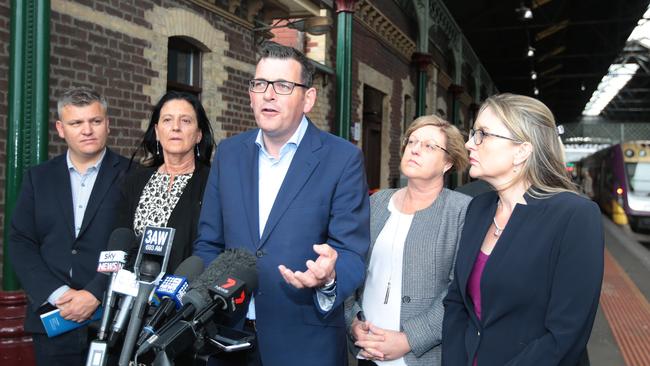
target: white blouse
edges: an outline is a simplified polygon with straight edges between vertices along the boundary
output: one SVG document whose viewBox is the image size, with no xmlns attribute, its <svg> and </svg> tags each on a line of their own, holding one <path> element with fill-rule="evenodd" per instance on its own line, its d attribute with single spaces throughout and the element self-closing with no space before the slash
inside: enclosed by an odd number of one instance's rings
<svg viewBox="0 0 650 366">
<path fill-rule="evenodd" d="M 402 281 L 402 265 L 405 240 L 409 231 L 414 215 L 401 213 L 394 205 L 394 194 L 389 201 L 388 208 L 391 214 L 377 238 L 371 254 L 363 296 L 362 306 L 366 319 L 378 327 L 396 331 L 400 331 L 401 289 Z M 401 358 L 390 361 L 373 361 L 379 365 L 407 366 L 402 356 Z"/>
</svg>

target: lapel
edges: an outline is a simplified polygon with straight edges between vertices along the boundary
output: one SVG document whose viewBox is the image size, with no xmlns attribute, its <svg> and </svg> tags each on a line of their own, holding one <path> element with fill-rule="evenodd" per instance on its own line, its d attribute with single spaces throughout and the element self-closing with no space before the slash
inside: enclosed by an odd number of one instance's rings
<svg viewBox="0 0 650 366">
<path fill-rule="evenodd" d="M 304 136 L 297 149 L 274 203 L 261 238 L 258 244 L 258 248 L 264 244 L 275 227 L 293 200 L 303 187 L 320 161 L 319 157 L 316 153 L 322 146 L 319 134 L 320 131 L 309 121 L 308 126 Z"/>
<path fill-rule="evenodd" d="M 390 212 L 388 208 L 388 205 L 393 196 L 397 191 L 397 189 L 392 189 L 385 200 L 386 201 L 381 203 L 376 211 L 375 210 L 376 215 L 373 219 L 373 223 L 371 225 L 371 238 L 366 267 L 369 265 L 369 260 L 377 238 L 379 234 L 385 225 L 386 222 L 390 216 Z"/>
<path fill-rule="evenodd" d="M 107 193 L 113 185 L 115 180 L 121 171 L 115 167 L 119 164 L 119 157 L 114 154 L 107 148 L 105 157 L 102 162 L 97 176 L 89 199 L 87 208 L 85 211 L 78 237 L 82 236 L 97 212 Z"/>
<path fill-rule="evenodd" d="M 504 261 L 511 250 L 516 250 L 519 246 L 524 245 L 526 238 L 518 234 L 526 225 L 540 210 L 540 204 L 543 200 L 533 198 L 528 194 L 524 194 L 527 205 L 517 204 L 509 220 L 491 254 L 484 268 L 481 280 L 482 324 L 488 324 L 491 320 L 493 304 L 490 296 L 489 285 L 498 274 L 502 266 L 508 266 Z M 467 283 L 476 258 L 488 229 L 496 212 L 498 196 L 494 192 L 495 198 L 481 211 L 490 214 L 481 216 L 477 225 L 477 230 L 472 230 L 471 236 L 472 250 L 468 259 L 469 265 L 463 267 L 464 271 L 459 273 L 460 279 L 461 291 L 466 304 L 471 304 L 471 300 L 466 291 Z M 478 326 L 479 321 L 473 311 L 471 316 Z"/>
<path fill-rule="evenodd" d="M 509 251 L 514 250 L 527 243 L 523 242 L 526 238 L 517 234 L 526 226 L 526 222 L 530 221 L 531 217 L 538 211 L 540 201 L 533 198 L 529 195 L 525 193 L 524 198 L 527 204 L 517 204 L 514 209 L 509 220 L 491 254 L 485 266 L 483 274 L 483 278 L 490 278 L 495 272 L 499 272 L 499 267 L 509 265 L 502 262 L 507 255 Z M 495 205 L 493 213 L 496 211 L 496 203 Z M 490 223 L 493 216 L 494 214 L 490 218 Z"/>
<path fill-rule="evenodd" d="M 56 194 L 57 200 L 61 209 L 61 212 L 67 224 L 68 232 L 71 238 L 70 243 L 72 243 L 75 237 L 73 204 L 70 178 L 70 174 L 67 165 L 66 154 L 64 153 L 56 163 L 54 166 L 53 177 L 53 183 L 59 185 L 55 190 Z"/>
<path fill-rule="evenodd" d="M 258 162 L 259 156 L 259 148 L 255 142 L 257 134 L 252 132 L 250 136 L 242 141 L 241 152 L 242 159 L 239 159 L 239 170 L 242 193 L 242 197 L 243 205 L 248 224 L 251 240 L 250 242 L 253 249 L 257 247 L 260 238 L 259 231 L 259 212 L 258 197 L 259 191 L 258 186 L 259 166 Z"/>
</svg>

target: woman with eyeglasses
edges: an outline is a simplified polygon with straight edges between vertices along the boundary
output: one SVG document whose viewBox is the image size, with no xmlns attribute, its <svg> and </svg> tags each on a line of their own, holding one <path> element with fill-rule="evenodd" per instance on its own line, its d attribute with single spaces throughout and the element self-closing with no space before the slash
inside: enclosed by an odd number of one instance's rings
<svg viewBox="0 0 650 366">
<path fill-rule="evenodd" d="M 455 366 L 552 365 L 574 366 L 586 359 L 586 345 L 589 338 L 598 304 L 603 273 L 604 242 L 600 212 L 595 203 L 577 194 L 565 168 L 562 149 L 552 112 L 540 101 L 526 96 L 503 94 L 488 98 L 481 107 L 466 147 L 470 154 L 470 175 L 488 182 L 496 190 L 474 198 L 468 208 L 457 256 L 454 279 L 444 300 L 445 312 L 443 327 L 443 365 Z"/>
<path fill-rule="evenodd" d="M 463 171 L 468 163 L 462 135 L 456 127 L 436 116 L 424 116 L 415 120 L 407 130 L 402 147 L 401 171 L 409 179 L 406 188 L 381 190 L 370 197 L 371 211 L 371 245 L 368 254 L 365 286 L 359 289 L 346 303 L 346 318 L 349 329 L 350 349 L 360 360 L 359 365 L 439 365 L 443 309 L 442 302 L 452 277 L 453 262 L 467 206 L 470 200 L 468 196 L 444 188 L 444 175 L 453 168 Z"/>
</svg>

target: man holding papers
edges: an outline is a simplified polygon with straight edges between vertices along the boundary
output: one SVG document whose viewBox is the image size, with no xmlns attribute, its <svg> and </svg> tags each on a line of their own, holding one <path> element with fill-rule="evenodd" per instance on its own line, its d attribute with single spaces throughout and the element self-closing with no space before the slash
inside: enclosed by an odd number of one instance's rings
<svg viewBox="0 0 650 366">
<path fill-rule="evenodd" d="M 116 215 L 119 181 L 128 167 L 128 160 L 105 148 L 109 129 L 106 100 L 95 92 L 84 88 L 66 91 L 58 101 L 57 133 L 68 145 L 67 152 L 31 169 L 26 173 L 12 219 L 8 247 L 9 256 L 28 299 L 25 330 L 33 334 L 35 357 L 38 365 L 84 365 L 89 342 L 87 327 L 83 326 L 51 338 L 47 336 L 39 315 L 58 308 L 63 319 L 79 322 L 87 320 L 96 312 L 106 285 L 106 277 L 96 271 L 100 251 L 105 249 Z"/>
</svg>

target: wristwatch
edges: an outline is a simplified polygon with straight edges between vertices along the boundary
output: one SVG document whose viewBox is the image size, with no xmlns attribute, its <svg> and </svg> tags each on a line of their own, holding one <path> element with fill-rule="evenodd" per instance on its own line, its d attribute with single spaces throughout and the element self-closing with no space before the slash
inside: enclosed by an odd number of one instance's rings
<svg viewBox="0 0 650 366">
<path fill-rule="evenodd" d="M 333 279 L 329 281 L 318 290 L 324 294 L 328 294 L 334 292 L 336 288 L 336 278 L 333 278 Z"/>
</svg>

